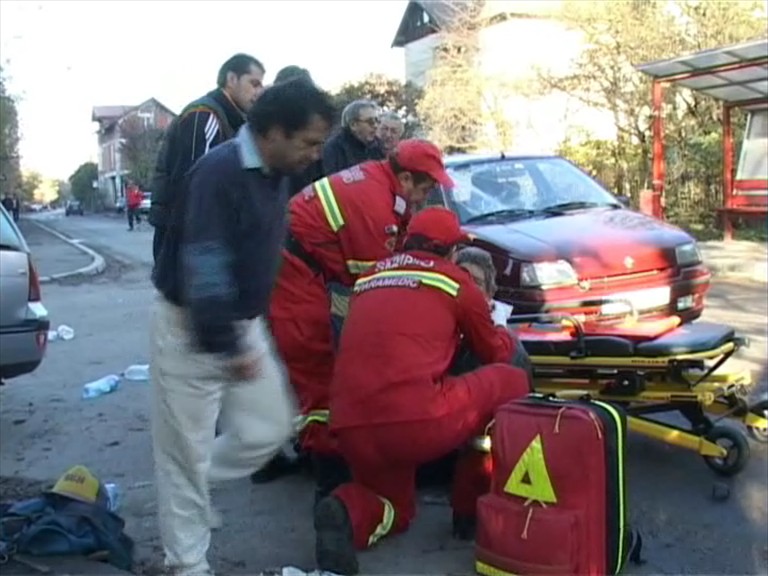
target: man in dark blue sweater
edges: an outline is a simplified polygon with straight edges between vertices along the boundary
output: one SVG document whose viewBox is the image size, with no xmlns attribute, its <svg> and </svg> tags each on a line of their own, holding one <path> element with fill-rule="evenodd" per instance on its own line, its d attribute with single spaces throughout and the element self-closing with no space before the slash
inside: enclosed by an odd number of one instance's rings
<svg viewBox="0 0 768 576">
<path fill-rule="evenodd" d="M 246 477 L 263 466 L 291 435 L 295 410 L 292 395 L 263 319 L 278 268 L 287 219 L 288 175 L 299 172 L 318 159 L 334 115 L 330 97 L 308 81 L 299 79 L 267 88 L 248 114 L 247 121 L 234 137 L 201 157 L 188 173 L 152 277 L 158 292 L 152 310 L 151 363 L 153 390 L 153 437 L 160 530 L 167 564 L 175 574 L 210 574 L 207 558 L 212 516 L 207 483 Z M 214 437 L 217 418 L 222 435 Z"/>
</svg>

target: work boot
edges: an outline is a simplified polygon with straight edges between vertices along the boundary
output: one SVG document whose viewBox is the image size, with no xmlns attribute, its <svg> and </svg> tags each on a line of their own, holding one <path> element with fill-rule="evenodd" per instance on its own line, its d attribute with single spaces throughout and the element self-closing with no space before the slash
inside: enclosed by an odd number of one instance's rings
<svg viewBox="0 0 768 576">
<path fill-rule="evenodd" d="M 354 545 L 353 531 L 349 515 L 343 502 L 335 496 L 330 496 L 317 503 L 314 514 L 314 525 L 316 533 L 316 548 L 315 552 L 317 565 L 320 570 L 334 573 L 344 576 L 352 576 L 358 574 L 359 568 Z"/>
<path fill-rule="evenodd" d="M 333 491 L 342 484 L 351 481 L 351 475 L 344 459 L 339 456 L 332 456 L 313 453 L 311 456 L 312 460 L 312 469 L 316 484 L 315 497 L 315 506 L 326 497 L 330 496 Z"/>
<path fill-rule="evenodd" d="M 476 516 L 472 515 L 461 515 L 454 512 L 453 514 L 452 529 L 452 534 L 455 539 L 466 541 L 471 541 L 475 539 L 476 531 Z"/>
</svg>

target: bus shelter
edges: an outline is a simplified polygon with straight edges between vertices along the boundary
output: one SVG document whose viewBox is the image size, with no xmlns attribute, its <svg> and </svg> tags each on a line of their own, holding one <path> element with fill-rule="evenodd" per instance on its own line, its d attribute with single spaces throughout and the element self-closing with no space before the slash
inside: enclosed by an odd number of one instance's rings
<svg viewBox="0 0 768 576">
<path fill-rule="evenodd" d="M 720 210 L 724 216 L 726 240 L 733 236 L 731 218 L 735 216 L 765 216 L 768 210 L 768 38 L 736 45 L 709 50 L 665 60 L 638 65 L 636 69 L 652 78 L 653 129 L 652 195 L 648 212 L 659 218 L 663 218 L 663 195 L 665 187 L 665 165 L 663 99 L 665 85 L 678 85 L 713 98 L 722 103 L 722 166 L 723 206 Z M 734 172 L 734 142 L 732 124 L 732 110 L 737 108 L 748 111 L 749 117 L 737 168 Z"/>
</svg>

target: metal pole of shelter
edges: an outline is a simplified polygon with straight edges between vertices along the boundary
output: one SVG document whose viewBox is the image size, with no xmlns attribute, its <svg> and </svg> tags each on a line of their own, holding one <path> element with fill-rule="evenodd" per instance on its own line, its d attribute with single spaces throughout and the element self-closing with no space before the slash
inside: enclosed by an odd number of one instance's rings
<svg viewBox="0 0 768 576">
<path fill-rule="evenodd" d="M 723 103 L 722 108 L 722 184 L 723 208 L 730 206 L 730 200 L 733 194 L 733 179 L 734 173 L 733 169 L 734 159 L 733 137 L 731 107 L 728 103 Z M 730 218 L 724 216 L 724 239 L 729 242 L 733 237 L 733 225 Z"/>
</svg>

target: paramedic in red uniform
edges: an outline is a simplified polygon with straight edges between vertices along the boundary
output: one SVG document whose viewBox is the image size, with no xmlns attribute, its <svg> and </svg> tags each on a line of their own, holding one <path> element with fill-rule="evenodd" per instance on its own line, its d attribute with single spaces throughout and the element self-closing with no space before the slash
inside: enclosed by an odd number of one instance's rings
<svg viewBox="0 0 768 576">
<path fill-rule="evenodd" d="M 348 473 L 328 432 L 328 394 L 335 356 L 331 320 L 331 307 L 327 287 L 329 281 L 351 287 L 356 277 L 377 261 L 392 254 L 402 240 L 409 215 L 409 205 L 420 205 L 437 183 L 451 187 L 452 183 L 445 171 L 440 150 L 428 141 L 413 139 L 402 141 L 385 161 L 371 161 L 351 167 L 314 183 L 292 199 L 289 206 L 290 224 L 282 265 L 271 301 L 270 324 L 280 354 L 288 368 L 290 379 L 296 391 L 304 421 L 299 435 L 302 448 L 311 455 L 320 499 L 346 479 Z"/>
<path fill-rule="evenodd" d="M 379 262 L 357 280 L 339 347 L 331 389 L 330 424 L 353 478 L 319 503 L 315 508 L 316 558 L 320 569 L 346 575 L 358 573 L 356 550 L 365 549 L 387 534 L 406 531 L 415 513 L 415 474 L 417 467 L 465 445 L 482 433 L 500 405 L 530 392 L 526 372 L 509 364 L 515 345 L 507 328 L 493 323 L 486 297 L 467 272 L 452 261 L 456 245 L 467 240 L 454 213 L 438 206 L 417 212 L 409 225 L 403 253 Z M 485 366 L 459 376 L 447 374 L 462 339 Z M 452 507 L 473 514 L 478 494 L 463 503 L 452 497 Z"/>
</svg>

